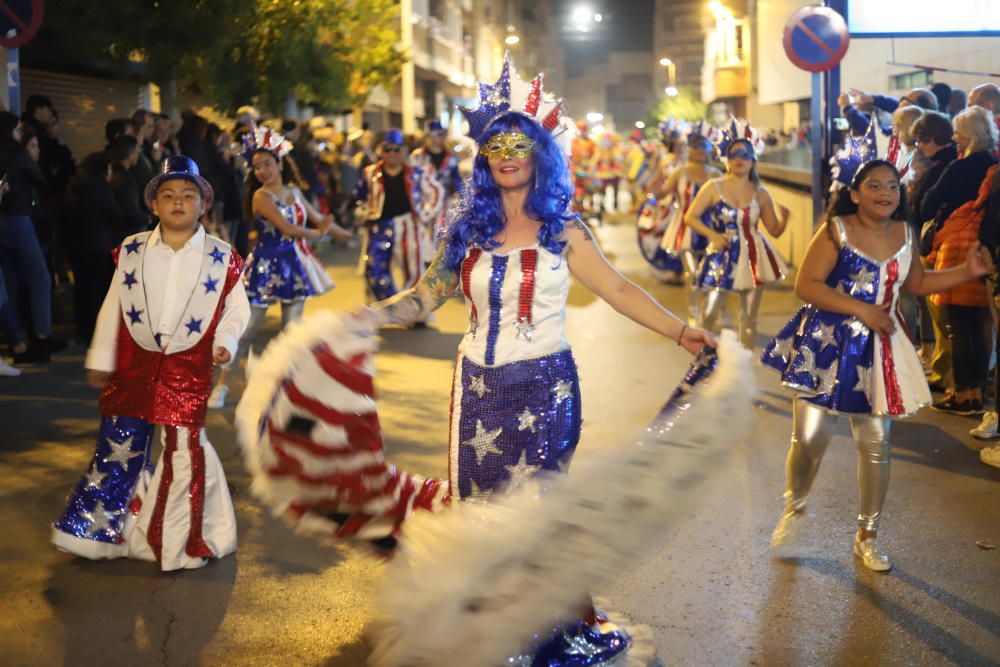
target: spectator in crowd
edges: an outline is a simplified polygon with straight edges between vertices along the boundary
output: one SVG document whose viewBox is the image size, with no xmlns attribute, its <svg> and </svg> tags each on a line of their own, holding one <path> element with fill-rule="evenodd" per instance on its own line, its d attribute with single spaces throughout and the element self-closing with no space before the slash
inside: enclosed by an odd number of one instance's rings
<svg viewBox="0 0 1000 667">
<path fill-rule="evenodd" d="M 985 182 L 988 173 L 997 162 L 993 155 L 997 140 L 997 130 L 989 111 L 974 105 L 955 117 L 954 136 L 959 158 L 946 168 L 940 180 L 924 197 L 923 210 L 938 210 L 937 217 L 943 221 L 934 238 L 932 252 L 928 258 L 936 270 L 947 269 L 964 262 L 970 248 L 977 243 L 990 183 Z M 977 414 L 983 411 L 983 390 L 987 377 L 991 352 L 992 326 L 985 286 L 981 281 L 970 281 L 950 290 L 933 295 L 931 299 L 937 306 L 943 306 L 948 336 L 952 350 L 953 387 L 942 399 L 931 406 L 936 410 L 958 414 Z"/>
<path fill-rule="evenodd" d="M 968 106 L 978 106 L 987 110 L 996 118 L 1000 113 L 1000 86 L 992 83 L 985 83 L 976 86 L 971 90 L 968 99 Z"/>
<path fill-rule="evenodd" d="M 107 151 L 112 168 L 111 187 L 121 213 L 119 220 L 120 227 L 114 240 L 116 245 L 129 235 L 145 231 L 149 225 L 149 216 L 141 200 L 141 192 L 134 174 L 134 169 L 140 155 L 139 141 L 136 137 L 123 133 L 113 140 Z"/>
<path fill-rule="evenodd" d="M 13 306 L 13 315 L 19 313 L 18 300 L 22 289 L 28 294 L 31 319 L 32 345 L 26 348 L 21 340 L 9 341 L 14 347 L 14 363 L 44 363 L 49 361 L 50 355 L 65 348 L 65 342 L 52 337 L 51 276 L 31 216 L 36 200 L 36 192 L 47 187 L 44 175 L 19 140 L 21 136 L 18 117 L 8 112 L 0 112 L 0 173 L 4 174 L 9 188 L 0 204 L 0 246 L 7 297 Z"/>
<path fill-rule="evenodd" d="M 304 193 L 313 205 L 318 206 L 319 198 L 325 194 L 316 167 L 317 153 L 313 133 L 307 123 L 301 123 L 297 128 L 292 139 L 293 147 L 291 155 L 298 169 L 305 186 Z"/>
<path fill-rule="evenodd" d="M 913 88 L 904 96 L 898 99 L 889 96 L 879 95 L 873 95 L 861 89 L 852 88 L 848 93 L 842 93 L 838 98 L 838 104 L 841 108 L 841 113 L 848 121 L 852 132 L 857 135 L 863 135 L 870 123 L 870 117 L 865 111 L 873 113 L 881 111 L 891 114 L 900 106 L 914 105 L 926 110 L 938 110 L 937 98 L 930 90 L 923 88 Z"/>
<path fill-rule="evenodd" d="M 172 119 L 165 114 L 160 113 L 155 115 L 154 126 L 154 136 L 153 149 L 151 157 L 158 172 L 160 163 L 169 156 L 181 154 L 174 133 L 174 125 Z"/>
<path fill-rule="evenodd" d="M 951 92 L 950 100 L 947 106 L 946 111 L 952 118 L 967 107 L 967 95 L 965 91 L 954 87 Z"/>
<path fill-rule="evenodd" d="M 952 88 L 947 83 L 941 82 L 936 82 L 930 86 L 931 93 L 935 96 L 937 103 L 936 110 L 943 111 L 947 109 L 950 103 L 951 99 Z"/>
<path fill-rule="evenodd" d="M 61 200 L 69 181 L 75 172 L 75 163 L 70 149 L 60 142 L 57 135 L 58 113 L 47 96 L 33 95 L 27 99 L 25 111 L 22 115 L 22 123 L 33 128 L 38 139 L 40 153 L 38 163 L 49 184 L 49 190 L 55 201 Z"/>
<path fill-rule="evenodd" d="M 133 127 L 130 119 L 126 118 L 115 118 L 108 120 L 105 124 L 105 138 L 107 143 L 106 148 L 109 148 L 114 139 L 122 135 L 134 135 Z"/>
<path fill-rule="evenodd" d="M 993 176 L 990 180 L 990 189 L 983 215 L 983 220 L 980 230 L 980 240 L 991 252 L 994 257 L 1000 257 L 1000 169 L 994 169 Z M 994 401 L 990 411 L 986 412 L 981 423 L 969 433 L 980 440 L 995 440 L 1000 437 L 1000 430 L 998 430 L 998 409 L 1000 409 L 1000 372 L 995 374 Z M 1000 444 L 980 449 L 980 461 L 1000 469 Z M 996 308 L 1000 308 L 1000 268 L 991 278 L 990 282 L 992 299 Z M 998 326 L 994 352 L 1000 354 L 1000 328 Z"/>
<path fill-rule="evenodd" d="M 893 114 L 893 130 L 897 138 L 897 145 L 894 164 L 899 172 L 902 186 L 905 186 L 915 178 L 916 172 L 920 171 L 925 165 L 920 154 L 915 149 L 914 138 L 912 134 L 912 125 L 921 117 L 923 110 L 919 107 L 910 105 L 898 108 Z"/>
<path fill-rule="evenodd" d="M 929 189 L 936 185 L 946 167 L 957 158 L 957 151 L 952 139 L 954 132 L 951 119 L 945 114 L 926 110 L 913 125 L 912 132 L 917 150 L 928 162 L 927 168 L 918 175 L 911 184 L 911 201 L 915 202 L 915 215 L 911 216 L 920 228 L 929 218 L 924 218 L 920 205 Z"/>
<path fill-rule="evenodd" d="M 107 152 L 98 152 L 87 156 L 83 161 L 67 192 L 66 212 L 67 226 L 66 234 L 69 245 L 69 255 L 75 278 L 74 307 L 77 342 L 87 344 L 91 339 L 98 314 L 115 269 L 111 253 L 123 236 L 122 230 L 126 228 L 116 194 L 111 188 L 112 165 Z M 123 138 L 118 138 L 115 145 L 123 142 Z"/>
<path fill-rule="evenodd" d="M 131 121 L 132 130 L 139 144 L 139 154 L 135 165 L 132 170 L 140 192 L 144 190 L 148 182 L 152 179 L 156 172 L 155 166 L 151 158 L 152 145 L 155 129 L 153 113 L 144 109 L 139 109 L 132 114 Z"/>
<path fill-rule="evenodd" d="M 209 123 L 206 140 L 210 145 L 210 160 L 208 164 L 199 166 L 202 170 L 202 175 L 211 183 L 215 196 L 211 213 L 212 222 L 216 225 L 222 239 L 232 243 L 239 232 L 238 227 L 241 221 L 240 178 L 236 169 L 232 134 L 214 123 Z"/>
</svg>

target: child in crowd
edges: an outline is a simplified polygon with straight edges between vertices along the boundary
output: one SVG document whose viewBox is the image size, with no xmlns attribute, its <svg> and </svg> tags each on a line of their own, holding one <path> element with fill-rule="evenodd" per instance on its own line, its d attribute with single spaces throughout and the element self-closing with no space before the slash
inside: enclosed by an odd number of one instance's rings
<svg viewBox="0 0 1000 667">
<path fill-rule="evenodd" d="M 207 439 L 204 424 L 214 364 L 230 364 L 249 317 L 249 307 L 241 276 L 243 262 L 230 246 L 206 234 L 200 220 L 211 208 L 214 193 L 193 160 L 180 155 L 169 157 L 145 191 L 145 202 L 160 220 L 154 231 L 130 235 L 115 252 L 116 273 L 100 312 L 86 362 L 89 384 L 102 390 L 99 403 L 101 420 L 96 452 L 86 473 L 73 489 L 61 517 L 55 523 L 51 539 L 59 549 L 91 559 L 129 557 L 157 561 L 163 571 L 203 567 L 209 558 L 220 558 L 236 551 L 235 515 L 221 463 Z M 159 426 L 165 448 L 150 480 L 149 460 L 153 431 Z"/>
</svg>

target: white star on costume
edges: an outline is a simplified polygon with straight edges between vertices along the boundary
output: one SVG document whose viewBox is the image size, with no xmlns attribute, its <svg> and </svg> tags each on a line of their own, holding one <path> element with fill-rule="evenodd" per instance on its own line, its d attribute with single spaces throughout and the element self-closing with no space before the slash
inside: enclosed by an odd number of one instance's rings
<svg viewBox="0 0 1000 667">
<path fill-rule="evenodd" d="M 85 477 L 88 480 L 85 489 L 92 489 L 90 488 L 100 489 L 107 474 L 99 471 L 95 464 L 88 472 Z"/>
<path fill-rule="evenodd" d="M 270 278 L 269 282 L 275 287 L 279 288 L 284 286 L 285 282 L 284 278 L 278 274 L 273 274 Z"/>
<path fill-rule="evenodd" d="M 817 393 L 826 394 L 831 392 L 838 382 L 837 376 L 838 368 L 838 363 L 836 359 L 829 368 L 822 370 L 817 369 L 813 375 L 817 383 Z"/>
<path fill-rule="evenodd" d="M 571 383 L 565 380 L 559 380 L 551 391 L 556 397 L 556 402 L 560 403 L 564 400 L 570 398 L 572 395 L 572 387 Z"/>
<path fill-rule="evenodd" d="M 865 324 L 855 317 L 851 317 L 846 322 L 848 327 L 851 331 L 851 338 L 869 334 L 869 329 Z"/>
<path fill-rule="evenodd" d="M 526 458 L 526 450 L 522 450 L 521 455 L 516 465 L 508 465 L 504 466 L 510 475 L 510 488 L 514 488 L 522 484 L 536 473 L 542 467 L 537 465 L 528 465 Z"/>
<path fill-rule="evenodd" d="M 856 365 L 857 374 L 859 379 L 853 389 L 854 391 L 862 393 L 867 396 L 870 385 L 872 368 L 860 365 Z"/>
<path fill-rule="evenodd" d="M 836 346 L 836 341 L 834 333 L 835 329 L 835 325 L 826 325 L 820 324 L 819 328 L 812 333 L 812 338 L 819 342 L 819 346 L 818 351 L 822 351 L 827 345 Z"/>
<path fill-rule="evenodd" d="M 878 271 L 872 271 L 866 266 L 862 266 L 858 272 L 850 274 L 850 279 L 855 283 L 851 289 L 851 294 L 854 295 L 861 293 L 875 294 L 875 289 L 874 280 L 878 275 Z"/>
<path fill-rule="evenodd" d="M 514 324 L 516 332 L 515 338 L 524 340 L 531 343 L 532 338 L 532 334 L 535 328 L 531 323 L 524 321 L 519 321 Z"/>
<path fill-rule="evenodd" d="M 797 366 L 801 365 L 805 367 L 800 370 L 813 374 L 816 366 L 815 359 L 815 352 L 807 347 L 802 347 L 797 350 L 796 365 Z"/>
<path fill-rule="evenodd" d="M 527 406 L 524 410 L 518 417 L 519 422 L 518 431 L 530 430 L 533 433 L 537 432 L 535 426 L 539 416 L 532 414 Z"/>
<path fill-rule="evenodd" d="M 476 425 L 476 431 L 473 437 L 461 443 L 463 445 L 472 447 L 475 451 L 476 455 L 477 465 L 481 465 L 484 458 L 489 454 L 501 454 L 503 451 L 496 446 L 495 441 L 503 431 L 502 427 L 496 429 L 492 431 L 488 431 L 484 428 L 481 420 L 477 420 Z"/>
<path fill-rule="evenodd" d="M 93 536 L 97 533 L 102 532 L 112 533 L 111 526 L 111 520 L 117 518 L 119 511 L 108 511 L 104 508 L 103 501 L 98 500 L 93 511 L 80 511 L 80 516 L 85 519 L 91 524 L 87 531 L 89 536 Z"/>
<path fill-rule="evenodd" d="M 109 437 L 105 439 L 111 449 L 111 453 L 103 459 L 103 463 L 115 462 L 119 464 L 123 470 L 127 470 L 130 460 L 136 457 L 141 456 L 141 452 L 130 452 L 134 436 L 130 436 L 122 443 L 118 443 Z"/>
<path fill-rule="evenodd" d="M 720 281 L 726 276 L 726 271 L 721 260 L 715 263 L 709 272 L 716 282 Z"/>
<path fill-rule="evenodd" d="M 787 337 L 789 338 L 778 339 L 775 344 L 771 352 L 772 357 L 777 356 L 781 358 L 783 362 L 787 364 L 789 360 L 791 352 L 793 341 L 792 337 Z"/>
<path fill-rule="evenodd" d="M 481 399 L 491 390 L 485 386 L 485 376 L 470 376 L 470 390 L 477 394 Z"/>
</svg>

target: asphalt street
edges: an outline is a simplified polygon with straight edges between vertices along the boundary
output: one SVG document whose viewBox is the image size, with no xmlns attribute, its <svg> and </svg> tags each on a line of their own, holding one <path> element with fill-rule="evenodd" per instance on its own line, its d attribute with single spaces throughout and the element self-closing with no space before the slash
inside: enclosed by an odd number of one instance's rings
<svg viewBox="0 0 1000 667">
<path fill-rule="evenodd" d="M 665 665 L 1000 665 L 1000 551 L 976 546 L 982 539 L 1000 546 L 1000 471 L 978 462 L 979 443 L 966 434 L 976 421 L 927 411 L 894 426 L 892 478 L 881 531 L 896 566 L 886 575 L 865 570 L 851 553 L 856 507 L 855 455 L 846 423 L 841 423 L 816 482 L 801 548 L 794 559 L 774 560 L 767 540 L 780 511 L 784 460 L 790 429 L 790 397 L 771 372 L 758 368 L 757 424 L 721 465 L 715 480 L 687 501 L 687 520 L 650 537 L 640 565 L 597 587 L 595 593 L 653 630 L 659 655 Z M 369 650 L 365 632 L 383 565 L 357 549 L 324 545 L 292 532 L 253 501 L 234 437 L 232 407 L 209 414 L 208 433 L 226 468 L 239 523 L 239 553 L 195 571 L 165 574 L 146 562 L 91 562 L 59 552 L 49 542 L 49 525 L 91 457 L 97 425 L 96 392 L 84 383 L 83 349 L 76 347 L 15 379 L 0 378 L 0 555 L 0 663 L 7 665 L 314 665 L 363 666 Z M 576 284 L 569 299 L 568 332 L 580 366 L 585 423 L 578 461 L 643 426 L 684 372 L 689 359 L 678 347 L 628 321 Z M 451 368 L 467 315 L 458 298 L 441 308 L 432 329 L 385 331 L 376 380 L 389 459 L 404 469 L 444 477 Z M 619 268 L 671 308 L 682 309 L 682 291 L 657 281 L 638 255 L 631 223 L 598 228 L 600 244 Z M 338 288 L 308 304 L 307 311 L 350 308 L 364 299 L 355 250 L 340 247 L 323 251 Z M 759 346 L 798 306 L 786 285 L 766 292 L 762 305 Z M 278 312 L 271 312 L 268 334 L 278 327 Z"/>
</svg>

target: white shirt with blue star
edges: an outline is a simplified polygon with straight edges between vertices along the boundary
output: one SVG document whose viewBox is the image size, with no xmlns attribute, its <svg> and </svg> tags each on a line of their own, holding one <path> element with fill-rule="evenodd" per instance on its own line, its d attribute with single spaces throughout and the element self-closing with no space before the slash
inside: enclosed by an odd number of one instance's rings
<svg viewBox="0 0 1000 667">
<path fill-rule="evenodd" d="M 165 349 L 185 310 L 192 293 L 197 287 L 207 236 L 200 224 L 197 231 L 180 249 L 176 251 L 162 241 L 158 225 L 149 237 L 143 260 L 143 281 L 150 321 L 157 323 L 153 331 L 160 335 L 161 346 Z M 85 366 L 89 369 L 111 372 L 115 367 L 117 337 L 120 318 L 119 293 L 119 281 L 113 280 L 100 311 Z M 235 358 L 239 337 L 249 321 L 250 307 L 242 281 L 237 281 L 227 298 L 220 321 L 214 336 L 213 349 L 224 346 L 230 353 L 231 359 Z"/>
</svg>

